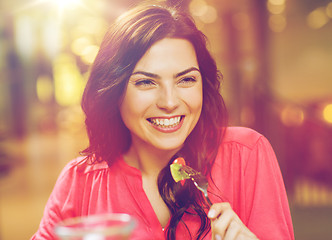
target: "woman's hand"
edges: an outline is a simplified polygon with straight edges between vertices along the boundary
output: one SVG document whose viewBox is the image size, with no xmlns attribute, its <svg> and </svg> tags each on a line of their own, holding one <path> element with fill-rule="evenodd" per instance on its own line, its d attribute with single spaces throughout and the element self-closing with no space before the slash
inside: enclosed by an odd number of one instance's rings
<svg viewBox="0 0 332 240">
<path fill-rule="evenodd" d="M 234 212 L 229 203 L 224 202 L 222 203 L 217 203 L 212 205 L 209 211 L 208 216 L 210 218 L 211 222 L 212 236 L 212 240 L 256 240 L 258 239 L 242 222 L 235 212 Z"/>
</svg>

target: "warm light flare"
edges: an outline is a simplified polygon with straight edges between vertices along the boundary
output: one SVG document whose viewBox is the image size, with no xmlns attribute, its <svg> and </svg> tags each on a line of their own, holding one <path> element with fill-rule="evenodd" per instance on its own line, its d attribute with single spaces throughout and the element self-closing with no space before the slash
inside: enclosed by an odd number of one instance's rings
<svg viewBox="0 0 332 240">
<path fill-rule="evenodd" d="M 332 103 L 327 105 L 326 105 L 323 110 L 323 117 L 325 121 L 331 124 L 332 124 Z"/>
<path fill-rule="evenodd" d="M 73 7 L 81 4 L 81 1 L 79 0 L 47 0 L 50 2 L 54 3 L 61 9 Z"/>
</svg>

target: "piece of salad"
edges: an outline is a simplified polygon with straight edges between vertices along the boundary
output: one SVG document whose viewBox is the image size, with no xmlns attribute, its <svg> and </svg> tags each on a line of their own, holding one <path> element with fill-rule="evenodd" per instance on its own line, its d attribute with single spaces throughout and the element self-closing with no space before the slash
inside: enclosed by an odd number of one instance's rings
<svg viewBox="0 0 332 240">
<path fill-rule="evenodd" d="M 183 170 L 183 166 L 185 166 L 186 165 L 185 160 L 181 157 L 177 158 L 176 158 L 170 166 L 170 168 L 171 174 L 175 182 L 179 182 L 183 185 L 186 179 L 190 179 L 190 178 L 189 174 L 185 171 Z"/>
</svg>

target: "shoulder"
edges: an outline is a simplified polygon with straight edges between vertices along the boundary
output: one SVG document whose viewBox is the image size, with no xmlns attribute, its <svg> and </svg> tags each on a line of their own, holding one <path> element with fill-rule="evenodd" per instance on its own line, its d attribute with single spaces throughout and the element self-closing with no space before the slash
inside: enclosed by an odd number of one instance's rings
<svg viewBox="0 0 332 240">
<path fill-rule="evenodd" d="M 263 135 L 252 129 L 244 127 L 228 127 L 226 130 L 225 135 L 223 140 L 223 144 L 234 144 L 249 148 L 249 149 L 253 149 L 261 139 L 265 139 Z"/>
<path fill-rule="evenodd" d="M 252 129 L 244 127 L 230 127 L 226 130 L 224 138 L 219 150 L 216 160 L 220 162 L 227 162 L 234 165 L 235 164 L 240 165 L 246 168 L 246 167 L 249 162 L 252 166 L 259 165 L 274 164 L 276 158 L 275 153 L 270 143 L 265 136 Z"/>
<path fill-rule="evenodd" d="M 62 171 L 61 175 L 72 175 L 70 176 L 77 175 L 85 175 L 89 173 L 101 171 L 109 169 L 108 168 L 108 166 L 106 162 L 92 162 L 85 157 L 81 156 L 76 158 L 72 160 L 66 165 Z"/>
<path fill-rule="evenodd" d="M 252 129 L 244 127 L 230 127 L 226 129 L 226 130 L 222 144 L 221 144 L 218 152 L 217 159 L 224 162 L 227 161 L 233 164 L 237 163 L 244 166 L 249 162 L 253 163 L 254 162 L 258 163 L 262 161 L 269 161 L 275 157 L 274 151 L 270 143 L 265 136 Z"/>
</svg>

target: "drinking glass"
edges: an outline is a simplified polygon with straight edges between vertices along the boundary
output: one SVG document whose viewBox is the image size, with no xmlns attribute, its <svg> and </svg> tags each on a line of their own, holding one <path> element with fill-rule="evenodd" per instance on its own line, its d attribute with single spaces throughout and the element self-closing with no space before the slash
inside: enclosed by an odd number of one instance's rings
<svg viewBox="0 0 332 240">
<path fill-rule="evenodd" d="M 128 240 L 135 227 L 136 223 L 134 219 L 128 214 L 112 213 L 113 214 L 93 215 L 82 217 L 78 217 L 67 219 L 59 223 L 55 227 L 55 234 L 62 240 Z"/>
</svg>

